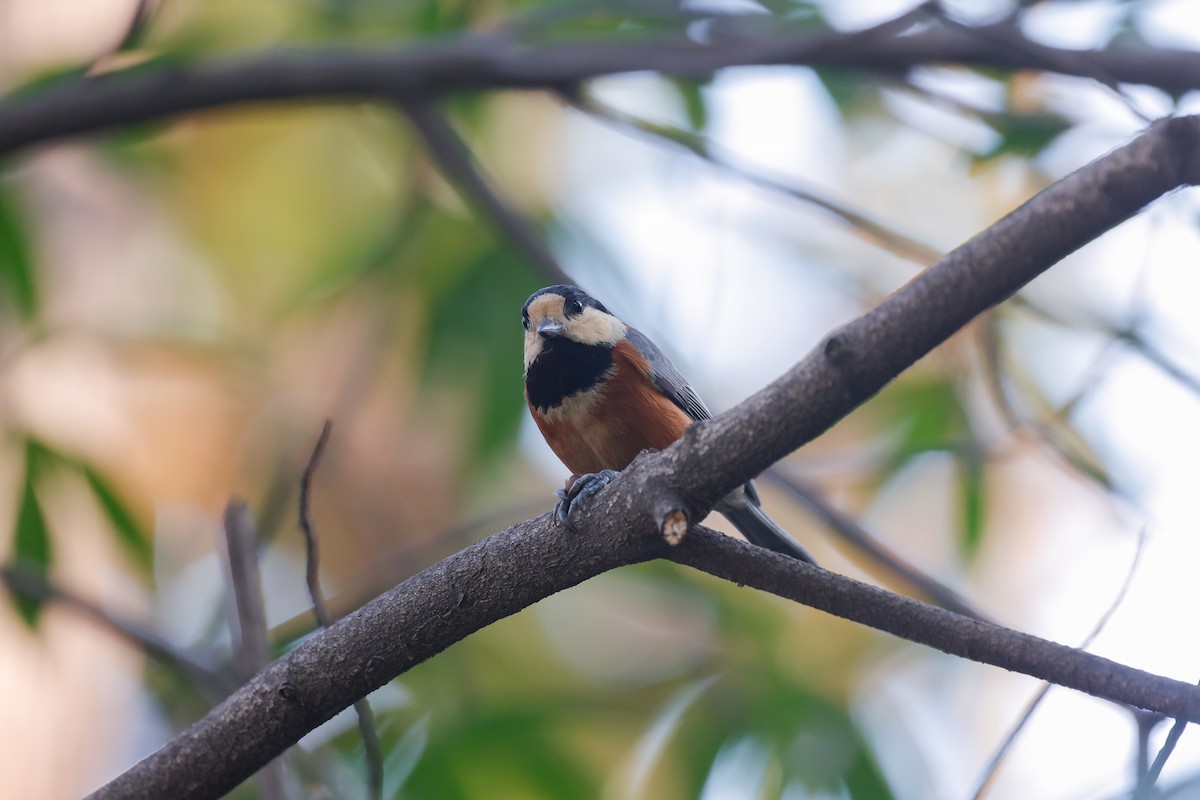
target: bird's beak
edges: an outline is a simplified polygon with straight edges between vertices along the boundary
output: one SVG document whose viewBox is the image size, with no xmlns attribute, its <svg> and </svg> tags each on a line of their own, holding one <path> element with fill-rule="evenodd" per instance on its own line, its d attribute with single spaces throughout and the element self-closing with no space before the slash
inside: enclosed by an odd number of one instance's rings
<svg viewBox="0 0 1200 800">
<path fill-rule="evenodd" d="M 537 333 L 544 339 L 550 339 L 560 337 L 564 331 L 564 327 L 561 323 L 555 322 L 548 318 L 539 322 L 536 328 Z"/>
</svg>

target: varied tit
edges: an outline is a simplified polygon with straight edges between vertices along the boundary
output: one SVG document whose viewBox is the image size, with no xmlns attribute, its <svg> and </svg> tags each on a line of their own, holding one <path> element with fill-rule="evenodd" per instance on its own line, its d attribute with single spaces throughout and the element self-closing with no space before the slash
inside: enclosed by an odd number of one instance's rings
<svg viewBox="0 0 1200 800">
<path fill-rule="evenodd" d="M 710 412 L 674 365 L 644 334 L 615 317 L 603 305 L 577 287 L 556 284 L 534 293 L 523 306 L 525 394 L 532 416 L 552 450 L 574 474 L 557 494 L 556 517 L 561 524 L 568 521 L 572 512 L 616 477 L 644 449 L 662 450 L 678 439 L 692 422 L 710 418 Z M 716 507 L 752 543 L 815 564 L 810 554 L 762 511 L 754 485 L 749 482 L 723 499 Z"/>
</svg>

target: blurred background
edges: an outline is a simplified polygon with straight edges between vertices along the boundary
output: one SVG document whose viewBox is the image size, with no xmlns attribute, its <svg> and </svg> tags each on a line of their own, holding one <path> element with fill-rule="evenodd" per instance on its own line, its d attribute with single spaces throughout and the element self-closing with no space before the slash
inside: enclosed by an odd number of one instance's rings
<svg viewBox="0 0 1200 800">
<path fill-rule="evenodd" d="M 380 106 L 307 102 L 226 108 L 27 150 L 0 163 L 0 525 L 9 583 L 28 587 L 0 604 L 0 786 L 5 797 L 75 798 L 115 776 L 203 714 L 223 690 L 94 618 L 101 610 L 229 681 L 236 640 L 222 512 L 231 497 L 244 498 L 256 520 L 272 653 L 286 652 L 314 630 L 296 509 L 299 480 L 326 417 L 334 426 L 311 495 L 326 595 L 338 615 L 482 536 L 549 509 L 566 471 L 542 443 L 523 409 L 519 309 L 530 292 L 554 281 L 447 180 L 404 115 Z M 726 409 L 785 371 L 832 328 L 865 311 L 931 262 L 1046 186 L 1135 134 L 1149 117 L 1188 112 L 1196 97 L 1053 75 L 941 66 L 898 75 L 797 67 L 739 68 L 696 82 L 639 74 L 590 82 L 576 107 L 541 92 L 456 94 L 443 108 L 503 197 L 531 220 L 574 280 L 661 344 L 715 410 Z M 1191 683 L 1200 677 L 1200 648 L 1186 622 L 1197 588 L 1200 331 L 1196 197 L 1181 191 L 1070 257 L 1015 299 L 972 325 L 779 469 L 996 621 L 1067 644 L 1080 644 L 1129 584 L 1092 651 Z M 384 796 L 421 798 L 970 798 L 995 751 L 1039 687 L 1035 681 L 943 655 L 666 562 L 611 572 L 478 633 L 372 695 L 385 767 Z M 0 91 L 33 93 L 63 76 L 292 45 L 383 46 L 504 27 L 533 42 L 703 31 L 705 13 L 729 12 L 804 30 L 863 28 L 903 12 L 912 2 L 749 0 L 678 5 L 449 2 L 171 0 L 154 5 L 133 35 L 134 0 L 0 0 Z M 1154 753 L 1167 732 L 1113 705 L 1055 689 L 1021 734 L 990 789 L 993 798 L 1114 796 L 1132 784 L 1138 753 Z M 1191 3 L 1093 1 L 1031 3 L 1016 19 L 1030 39 L 1063 47 L 1200 47 L 1200 22 Z M 292 797 L 363 797 L 363 741 L 349 712 L 312 733 L 285 759 Z M 765 506 L 831 569 L 917 596 L 774 483 L 764 483 Z M 1200 744 L 1185 735 L 1161 782 L 1175 786 L 1197 776 Z M 951 4 L 973 24 L 1013 12 L 1012 3 Z M 261 796 L 252 780 L 235 797 Z"/>
</svg>

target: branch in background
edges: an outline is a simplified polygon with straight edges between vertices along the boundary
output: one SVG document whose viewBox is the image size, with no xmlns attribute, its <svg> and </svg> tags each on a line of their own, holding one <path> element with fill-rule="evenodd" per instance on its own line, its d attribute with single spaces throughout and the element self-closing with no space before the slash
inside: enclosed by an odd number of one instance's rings
<svg viewBox="0 0 1200 800">
<path fill-rule="evenodd" d="M 964 616 L 986 621 L 990 618 L 977 610 L 956 591 L 923 572 L 881 543 L 856 521 L 834 507 L 813 488 L 786 474 L 778 468 L 772 468 L 764 474 L 805 507 L 841 539 L 849 544 L 894 577 L 907 584 L 939 607 Z"/>
<path fill-rule="evenodd" d="M 1102 468 L 1080 453 L 1051 424 L 1034 419 L 1028 419 L 1017 409 L 1008 389 L 1000 336 L 997 328 L 996 314 L 988 314 L 978 329 L 983 360 L 983 372 L 989 395 L 1007 423 L 1016 432 L 1026 432 L 1067 466 L 1075 474 L 1084 475 L 1105 492 L 1124 496 L 1119 487 L 1114 486 Z M 1021 303 L 1024 298 L 1016 297 L 1014 303 Z"/>
<path fill-rule="evenodd" d="M 1200 52 L 1162 48 L 1075 51 L 1045 46 L 1022 38 L 1020 48 L 981 41 L 975 33 L 943 26 L 917 30 L 881 28 L 850 33 L 801 31 L 740 33 L 738 25 L 729 25 L 710 43 L 700 43 L 681 35 L 611 42 L 560 42 L 539 47 L 520 45 L 504 35 L 464 35 L 432 44 L 392 50 L 280 49 L 262 56 L 216 58 L 187 67 L 163 64 L 75 79 L 0 104 L 0 155 L 37 143 L 161 119 L 185 112 L 250 102 L 311 99 L 413 103 L 427 101 L 457 90 L 504 89 L 540 89 L 563 91 L 600 76 L 652 71 L 673 77 L 697 77 L 732 66 L 796 64 L 836 66 L 894 73 L 920 65 L 948 63 L 1007 69 L 1052 68 L 1064 74 L 1092 77 L 1102 73 L 1122 82 L 1146 84 L 1179 94 L 1200 85 Z"/>
<path fill-rule="evenodd" d="M 268 662 L 267 632 L 268 628 L 262 592 L 256 527 L 248 507 L 240 499 L 231 499 L 226 507 L 223 519 L 230 580 L 233 598 L 237 635 L 236 667 L 241 679 L 245 680 Z"/>
<path fill-rule="evenodd" d="M 981 800 L 988 791 L 1001 765 L 1036 710 L 1050 690 L 1053 684 L 1046 682 L 1034 696 L 986 766 L 973 796 L 974 800 Z M 1140 564 L 1147 538 L 1147 529 L 1144 527 L 1139 530 L 1134 553 L 1124 579 L 1109 605 L 1080 645 L 1080 650 L 1086 650 L 1105 628 L 1117 610 L 1124 602 Z M 1145 770 L 1140 768 L 1138 775 L 1144 774 Z M 1160 721 L 1162 717 L 1154 717 Z M 1139 714 L 1143 713 L 1135 710 Z"/>
<path fill-rule="evenodd" d="M 949 28 L 977 38 L 983 44 L 993 49 L 1012 49 L 1028 59 L 1029 68 L 1090 78 L 1105 88 L 1135 116 L 1145 123 L 1153 122 L 1152 118 L 1142 111 L 1134 100 L 1123 88 L 1118 80 L 1104 65 L 1096 63 L 1088 57 L 1088 51 L 1068 50 L 1038 47 L 1024 36 L 1019 25 L 1019 18 L 1014 14 L 994 24 L 975 27 L 959 22 L 949 15 L 941 2 L 925 4 L 933 17 Z"/>
<path fill-rule="evenodd" d="M 1184 719 L 1176 719 L 1163 745 L 1160 749 L 1153 762 L 1143 775 L 1133 793 L 1133 800 L 1146 800 L 1156 796 L 1155 785 L 1167 761 L 1173 753 L 1189 721 Z"/>
<path fill-rule="evenodd" d="M 305 541 L 306 553 L 306 584 L 318 625 L 322 628 L 327 628 L 331 623 L 320 582 L 319 571 L 319 553 L 317 536 L 309 515 L 312 478 L 331 433 L 332 421 L 326 418 L 313 450 L 302 472 L 300 483 L 298 505 L 298 524 Z"/>
<path fill-rule="evenodd" d="M 0 567 L 0 579 L 13 591 L 41 601 L 53 602 L 93 622 L 135 646 L 151 658 L 177 671 L 189 679 L 208 700 L 216 702 L 225 697 L 236 687 L 235 683 L 211 665 L 171 643 L 151 628 L 105 609 L 47 580 L 41 574 L 12 564 Z"/>
<path fill-rule="evenodd" d="M 1019 296 L 1014 302 L 1020 307 L 1053 324 L 1067 329 L 1087 329 L 1103 334 L 1125 345 L 1187 390 L 1200 397 L 1200 379 L 1175 362 L 1142 334 L 1135 323 L 1116 325 L 1090 315 L 1077 313 L 1069 318 L 1067 314 L 1054 310 L 1025 296 Z"/>
<path fill-rule="evenodd" d="M 628 133 L 640 136 L 660 144 L 667 144 L 680 148 L 719 169 L 732 174 L 754 186 L 784 195 L 794 200 L 820 208 L 848 226 L 856 235 L 900 258 L 925 266 L 933 265 L 944 255 L 941 251 L 882 223 L 840 201 L 827 197 L 817 188 L 783 180 L 740 162 L 708 138 L 674 126 L 650 122 L 603 103 L 590 92 L 563 95 L 567 102 L 589 117 Z"/>
<path fill-rule="evenodd" d="M 1200 720 L 1200 689 L 1031 636 L 929 606 L 697 527 L 672 549 L 659 536 L 663 523 L 702 519 L 721 497 L 826 430 L 977 315 L 1000 302 L 1073 251 L 1139 211 L 1156 198 L 1200 178 L 1200 117 L 1158 121 L 1140 136 L 1048 188 L 899 289 L 871 311 L 829 334 L 814 350 L 775 382 L 729 411 L 689 427 L 681 439 L 663 452 L 642 454 L 593 501 L 573 536 L 562 536 L 548 514 L 504 530 L 419 573 L 268 666 L 219 707 L 96 794 L 95 798 L 213 797 L 233 787 L 322 722 L 391 679 L 483 627 L 611 568 L 663 557 L 958 656 L 1016 671 L 1107 699 L 1190 720 Z"/>
<path fill-rule="evenodd" d="M 307 558 L 306 581 L 318 625 L 324 630 L 332 623 L 320 585 L 318 540 L 310 516 L 312 480 L 331 432 L 332 421 L 326 418 L 318 439 L 302 473 L 299 494 L 298 524 L 305 540 Z M 363 741 L 367 779 L 368 796 L 377 800 L 383 797 L 383 769 L 381 749 L 373 712 L 368 699 L 364 696 L 353 703 Z"/>
<path fill-rule="evenodd" d="M 227 504 L 223 519 L 229 572 L 238 632 L 235 664 L 241 680 L 246 680 L 269 662 L 267 623 L 258 558 L 258 543 L 255 523 L 248 508 L 241 500 L 233 499 Z M 257 775 L 259 787 L 265 800 L 286 800 L 294 795 L 290 787 L 282 755 L 267 764 Z"/>
<path fill-rule="evenodd" d="M 414 102 L 404 106 L 410 120 L 445 177 L 463 193 L 465 199 L 471 200 L 481 208 L 506 238 L 514 244 L 547 279 L 556 284 L 570 284 L 574 282 L 565 272 L 532 224 L 511 206 L 499 193 L 474 159 L 470 150 L 433 102 Z"/>
<path fill-rule="evenodd" d="M 427 565 L 476 541 L 482 537 L 517 520 L 537 515 L 546 508 L 548 491 L 542 495 L 488 511 L 478 516 L 419 539 L 403 535 L 389 538 L 390 546 L 379 552 L 366 569 L 345 582 L 354 588 L 328 599 L 326 605 L 332 608 L 331 615 L 336 617 L 348 614 L 419 571 L 413 565 Z M 272 629 L 273 645 L 278 648 L 296 641 L 313 632 L 312 615 L 306 611 L 283 621 Z"/>
<path fill-rule="evenodd" d="M 1129 800 L 1145 800 L 1169 796 L 1167 792 L 1157 789 L 1155 785 L 1162 768 L 1178 740 L 1178 734 L 1172 742 L 1171 737 L 1177 730 L 1181 732 L 1186 723 L 1177 720 L 1168 735 L 1169 749 L 1164 742 L 1167 755 L 1151 778 L 1151 765 L 1149 760 L 1150 746 L 1150 738 L 1154 730 L 1165 720 L 1162 715 L 1135 709 L 1132 710 L 1137 730 L 1137 753 L 1135 765 L 1134 788 Z"/>
</svg>

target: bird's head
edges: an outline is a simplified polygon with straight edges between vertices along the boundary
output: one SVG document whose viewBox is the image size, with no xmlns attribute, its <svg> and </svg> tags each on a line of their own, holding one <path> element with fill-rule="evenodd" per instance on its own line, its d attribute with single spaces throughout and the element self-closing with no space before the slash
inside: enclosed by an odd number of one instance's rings
<svg viewBox="0 0 1200 800">
<path fill-rule="evenodd" d="M 625 337 L 627 326 L 614 316 L 599 302 L 582 290 L 573 286 L 557 285 L 541 289 L 529 297 L 522 309 L 522 322 L 525 330 L 524 347 L 524 360 L 526 371 L 540 356 L 552 354 L 560 344 L 572 343 L 578 345 L 611 348 Z"/>
</svg>

